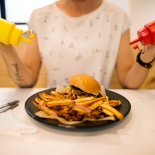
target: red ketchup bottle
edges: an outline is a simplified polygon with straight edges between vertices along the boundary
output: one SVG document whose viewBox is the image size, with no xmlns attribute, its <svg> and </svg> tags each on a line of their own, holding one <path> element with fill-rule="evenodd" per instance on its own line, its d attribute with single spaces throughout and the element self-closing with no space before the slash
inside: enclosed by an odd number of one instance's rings
<svg viewBox="0 0 155 155">
<path fill-rule="evenodd" d="M 138 42 L 141 42 L 142 45 L 145 46 L 150 44 L 155 45 L 155 21 L 153 21 L 149 23 L 144 26 L 144 28 L 143 28 L 138 31 L 137 32 L 138 38 L 130 42 L 130 45 L 134 44 Z M 133 47 L 136 49 L 139 47 L 137 46 Z"/>
</svg>

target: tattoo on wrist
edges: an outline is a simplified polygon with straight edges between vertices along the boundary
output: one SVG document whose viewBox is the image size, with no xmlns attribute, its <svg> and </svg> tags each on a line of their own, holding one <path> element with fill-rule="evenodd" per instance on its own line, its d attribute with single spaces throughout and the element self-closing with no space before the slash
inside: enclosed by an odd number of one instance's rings
<svg viewBox="0 0 155 155">
<path fill-rule="evenodd" d="M 19 68 L 18 64 L 12 64 L 12 65 L 15 69 L 15 75 L 16 79 L 19 83 L 20 86 L 20 82 L 22 81 L 22 76 L 20 75 Z"/>
</svg>

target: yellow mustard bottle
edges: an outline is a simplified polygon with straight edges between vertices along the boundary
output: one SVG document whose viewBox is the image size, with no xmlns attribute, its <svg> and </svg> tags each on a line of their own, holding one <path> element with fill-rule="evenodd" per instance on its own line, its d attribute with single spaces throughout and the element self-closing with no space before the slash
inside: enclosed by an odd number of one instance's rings
<svg viewBox="0 0 155 155">
<path fill-rule="evenodd" d="M 30 37 L 29 35 L 29 38 L 26 38 L 24 35 L 24 31 L 17 27 L 15 24 L 1 18 L 0 19 L 0 43 L 2 43 L 6 45 L 17 45 L 22 41 L 29 42 L 27 43 L 31 42 L 31 39 L 30 38 L 32 38 L 32 33 Z"/>
</svg>

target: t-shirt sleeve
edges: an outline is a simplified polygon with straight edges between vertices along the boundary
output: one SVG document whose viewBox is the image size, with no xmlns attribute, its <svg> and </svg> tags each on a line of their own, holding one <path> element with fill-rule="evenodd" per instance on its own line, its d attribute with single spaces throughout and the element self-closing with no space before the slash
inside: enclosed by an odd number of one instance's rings
<svg viewBox="0 0 155 155">
<path fill-rule="evenodd" d="M 128 15 L 125 13 L 124 12 L 123 21 L 122 33 L 123 33 L 130 28 L 131 22 Z"/>
<path fill-rule="evenodd" d="M 37 18 L 36 20 L 36 15 L 35 11 L 33 11 L 30 16 L 29 21 L 28 20 L 27 24 L 29 28 L 30 29 L 34 32 L 36 33 L 37 29 L 37 23 L 36 25 Z"/>
</svg>

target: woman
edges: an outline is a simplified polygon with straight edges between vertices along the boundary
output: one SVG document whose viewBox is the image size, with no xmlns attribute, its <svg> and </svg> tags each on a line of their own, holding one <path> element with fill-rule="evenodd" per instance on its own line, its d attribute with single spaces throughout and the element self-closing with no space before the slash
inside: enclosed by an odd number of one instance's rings
<svg viewBox="0 0 155 155">
<path fill-rule="evenodd" d="M 149 69 L 135 62 L 131 49 L 129 45 L 130 40 L 129 21 L 127 15 L 120 9 L 104 0 L 59 0 L 53 4 L 37 9 L 33 11 L 30 20 L 28 24 L 35 34 L 32 44 L 28 44 L 25 49 L 22 59 L 19 58 L 14 48 L 10 46 L 1 45 L 1 54 L 5 61 L 12 79 L 14 80 L 19 87 L 33 87 L 37 81 L 40 68 L 42 63 L 43 63 L 46 68 L 49 82 L 49 87 L 54 87 L 57 85 L 65 85 L 67 77 L 73 74 L 80 73 L 86 73 L 95 77 L 100 83 L 105 85 L 108 89 L 114 66 L 116 67 L 118 78 L 123 88 L 133 88 L 131 89 L 139 88 L 146 78 L 149 71 Z M 146 63 L 154 59 L 155 55 L 155 48 L 149 46 L 145 53 L 140 55 L 140 59 Z"/>
</svg>

